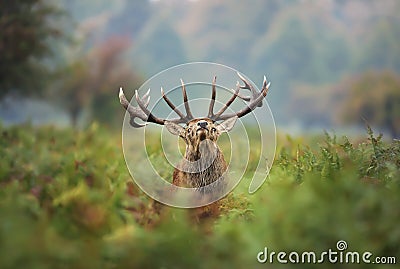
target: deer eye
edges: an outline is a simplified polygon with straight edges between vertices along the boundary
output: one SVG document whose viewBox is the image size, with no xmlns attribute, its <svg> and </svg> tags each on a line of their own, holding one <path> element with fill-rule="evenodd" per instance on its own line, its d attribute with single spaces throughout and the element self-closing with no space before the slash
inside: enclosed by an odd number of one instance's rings
<svg viewBox="0 0 400 269">
<path fill-rule="evenodd" d="M 216 128 L 214 127 L 210 130 L 213 132 L 217 131 L 216 130 Z"/>
<path fill-rule="evenodd" d="M 187 131 L 187 133 L 190 133 L 191 132 L 191 128 L 188 128 Z"/>
</svg>

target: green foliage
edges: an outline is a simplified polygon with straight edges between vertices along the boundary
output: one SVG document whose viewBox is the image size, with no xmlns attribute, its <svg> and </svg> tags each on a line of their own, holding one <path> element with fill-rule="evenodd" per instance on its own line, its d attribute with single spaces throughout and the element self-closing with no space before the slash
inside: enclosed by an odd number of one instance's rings
<svg viewBox="0 0 400 269">
<path fill-rule="evenodd" d="M 270 265 L 257 263 L 255 255 L 266 247 L 274 251 L 314 251 L 318 253 L 335 248 L 337 240 L 346 240 L 351 251 L 370 251 L 376 256 L 400 256 L 400 234 L 398 205 L 400 201 L 400 143 L 396 140 L 388 144 L 368 130 L 368 138 L 357 144 L 344 137 L 340 139 L 328 134 L 307 145 L 301 139 L 288 139 L 280 144 L 277 158 L 267 181 L 261 189 L 253 195 L 247 195 L 247 178 L 222 201 L 220 217 L 211 221 L 210 226 L 193 222 L 188 217 L 187 210 L 163 207 L 152 201 L 132 183 L 123 159 L 120 137 L 94 124 L 82 131 L 49 127 L 34 128 L 28 125 L 6 128 L 0 126 L 0 220 L 0 268 L 249 268 L 280 267 L 275 263 Z M 149 149 L 158 169 L 170 176 L 170 169 L 157 154 L 161 150 L 156 143 Z"/>
<path fill-rule="evenodd" d="M 363 119 L 371 124 L 387 129 L 394 138 L 398 138 L 400 135 L 400 106 L 398 105 L 400 102 L 400 76 L 390 71 L 384 71 L 382 72 L 367 72 L 355 78 L 351 81 L 345 81 L 343 87 L 348 88 L 348 94 L 345 101 L 342 106 L 343 110 L 341 114 L 342 120 L 353 122 L 359 122 Z"/>
<path fill-rule="evenodd" d="M 324 143 L 320 145 L 317 151 L 310 149 L 310 146 L 299 145 L 295 148 L 290 148 L 292 154 L 288 153 L 288 148 L 282 148 L 278 159 L 276 165 L 287 173 L 293 176 L 296 182 L 302 183 L 306 174 L 314 174 L 322 179 L 329 179 L 334 174 L 346 169 L 351 168 L 358 178 L 362 180 L 387 186 L 399 184 L 400 172 L 399 170 L 400 166 L 400 144 L 398 140 L 394 140 L 391 144 L 386 145 L 382 140 L 382 136 L 375 137 L 370 127 L 367 125 L 368 135 L 368 142 L 361 143 L 356 147 L 351 143 L 347 137 L 343 137 L 343 141 L 339 144 L 335 135 L 332 136 L 326 133 Z"/>
<path fill-rule="evenodd" d="M 0 99 L 9 93 L 17 91 L 25 95 L 32 94 L 36 94 L 43 91 L 46 82 L 48 82 L 48 78 L 50 71 L 48 67 L 41 61 L 53 52 L 49 40 L 58 38 L 63 35 L 53 20 L 62 13 L 55 6 L 44 0 L 20 0 L 18 1 L 0 1 L 0 53 L 1 57 L 0 72 Z"/>
</svg>

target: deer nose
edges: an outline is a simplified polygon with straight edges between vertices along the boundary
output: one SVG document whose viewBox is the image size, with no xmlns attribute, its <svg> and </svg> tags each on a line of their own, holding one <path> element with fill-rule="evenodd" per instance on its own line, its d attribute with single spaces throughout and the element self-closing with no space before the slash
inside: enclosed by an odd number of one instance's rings
<svg viewBox="0 0 400 269">
<path fill-rule="evenodd" d="M 207 121 L 199 121 L 197 124 L 198 126 L 202 128 L 206 128 L 208 124 Z"/>
</svg>

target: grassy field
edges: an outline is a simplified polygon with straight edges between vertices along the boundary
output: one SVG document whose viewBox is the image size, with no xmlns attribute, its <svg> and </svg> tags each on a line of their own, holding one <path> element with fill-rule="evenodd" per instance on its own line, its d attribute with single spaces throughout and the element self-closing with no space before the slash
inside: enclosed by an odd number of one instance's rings
<svg viewBox="0 0 400 269">
<path fill-rule="evenodd" d="M 186 210 L 165 207 L 158 215 L 152 201 L 140 191 L 130 178 L 122 153 L 120 134 L 108 131 L 93 123 L 88 129 L 81 131 L 48 127 L 34 127 L 27 125 L 15 127 L 0 127 L 0 268 L 231 268 L 270 268 L 281 267 L 275 259 L 273 263 L 259 264 L 256 255 L 266 247 L 271 251 L 299 252 L 314 251 L 318 254 L 330 249 L 335 250 L 338 240 L 345 240 L 348 245 L 347 251 L 371 252 L 374 256 L 393 256 L 400 263 L 400 141 L 385 141 L 368 129 L 364 137 L 357 139 L 337 138 L 331 134 L 302 138 L 280 137 L 274 165 L 266 182 L 253 196 L 246 193 L 249 181 L 247 175 L 237 188 L 224 199 L 220 217 L 201 224 L 191 221 Z M 332 264 L 325 262 L 323 267 L 346 268 L 348 264 Z M 304 264 L 299 267 L 314 268 L 316 264 Z M 391 265 L 374 265 L 378 268 L 391 268 Z M 155 145 L 151 150 L 154 154 L 161 149 Z M 365 268 L 362 263 L 352 267 Z M 249 158 L 254 163 L 256 158 Z"/>
</svg>

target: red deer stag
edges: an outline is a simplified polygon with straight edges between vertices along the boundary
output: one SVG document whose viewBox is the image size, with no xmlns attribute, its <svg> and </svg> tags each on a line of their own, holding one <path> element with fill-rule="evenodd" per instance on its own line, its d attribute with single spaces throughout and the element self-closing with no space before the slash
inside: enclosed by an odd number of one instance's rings
<svg viewBox="0 0 400 269">
<path fill-rule="evenodd" d="M 263 99 L 267 94 L 270 85 L 267 81 L 265 77 L 263 83 L 261 91 L 257 91 L 245 78 L 238 73 L 239 78 L 243 81 L 244 85 L 237 83 L 236 88 L 232 96 L 217 113 L 214 113 L 214 107 L 216 96 L 216 77 L 214 77 L 212 84 L 212 93 L 207 117 L 201 118 L 194 118 L 190 108 L 184 82 L 181 80 L 183 98 L 186 116 L 174 105 L 161 88 L 161 95 L 170 108 L 179 116 L 179 118 L 168 120 L 159 118 L 153 115 L 147 108 L 150 100 L 149 91 L 141 98 L 136 90 L 135 97 L 138 107 L 132 106 L 126 98 L 121 88 L 119 94 L 120 102 L 130 115 L 130 125 L 136 128 L 145 126 L 136 122 L 135 119 L 138 118 L 145 122 L 150 122 L 161 125 L 165 125 L 167 129 L 171 134 L 180 136 L 186 142 L 186 149 L 184 157 L 174 170 L 173 177 L 173 184 L 181 187 L 198 188 L 206 186 L 218 180 L 223 178 L 226 173 L 227 165 L 223 155 L 217 144 L 217 139 L 222 133 L 230 131 L 234 126 L 238 118 L 242 117 L 253 111 L 257 107 L 261 107 Z M 224 114 L 228 107 L 234 102 L 237 97 L 247 102 L 247 106 L 237 112 Z M 241 89 L 246 89 L 250 91 L 251 96 L 243 96 L 239 93 Z M 182 127 L 180 124 L 186 124 Z"/>
</svg>

